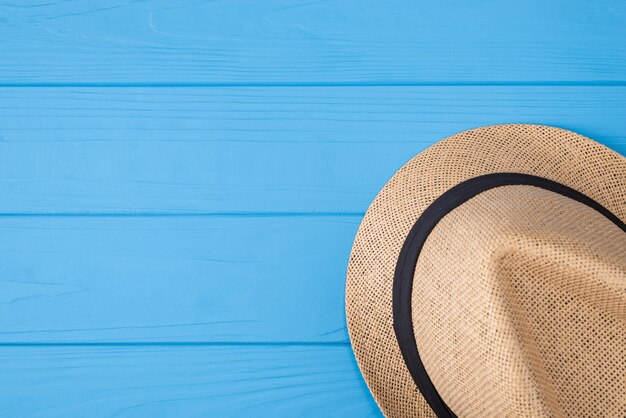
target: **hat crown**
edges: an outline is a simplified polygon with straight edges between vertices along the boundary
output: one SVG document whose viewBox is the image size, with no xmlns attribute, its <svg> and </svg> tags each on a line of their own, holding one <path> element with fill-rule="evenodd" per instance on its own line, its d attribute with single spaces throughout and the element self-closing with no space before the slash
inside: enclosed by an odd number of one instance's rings
<svg viewBox="0 0 626 418">
<path fill-rule="evenodd" d="M 500 187 L 483 192 L 450 212 L 442 218 L 427 238 L 416 265 L 412 296 L 412 318 L 416 342 L 427 373 L 441 396 L 458 416 L 535 416 L 594 415 L 602 403 L 607 416 L 617 416 L 624 407 L 623 386 L 606 382 L 620 378 L 613 375 L 622 362 L 626 319 L 626 234 L 616 225 L 593 208 L 557 193 L 531 186 L 516 185 Z"/>
</svg>

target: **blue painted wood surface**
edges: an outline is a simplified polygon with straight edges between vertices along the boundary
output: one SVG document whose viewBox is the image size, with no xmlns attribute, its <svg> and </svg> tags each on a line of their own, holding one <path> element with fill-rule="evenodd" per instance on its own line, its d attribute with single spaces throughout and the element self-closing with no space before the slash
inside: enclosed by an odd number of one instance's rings
<svg viewBox="0 0 626 418">
<path fill-rule="evenodd" d="M 585 0 L 467 1 L 449 0 L 431 1 L 391 0 L 382 2 L 355 0 L 307 0 L 173 1 L 163 0 L 137 1 L 119 0 L 97 1 L 7 0 L 1 5 L 2 21 L 0 83 L 15 84 L 193 84 L 321 84 L 488 83 L 597 83 L 626 82 L 626 27 L 626 4 L 619 0 L 591 2 Z"/>
<path fill-rule="evenodd" d="M 0 380 L 1 416 L 48 417 L 179 417 L 190 416 L 213 417 L 265 417 L 270 416 L 309 417 L 378 416 L 377 406 L 370 400 L 368 389 L 355 373 L 356 366 L 350 347 L 345 345 L 254 345 L 248 346 L 226 345 L 200 346 L 126 346 L 115 345 L 95 347 L 3 347 L 0 353 L 3 376 Z"/>
<path fill-rule="evenodd" d="M 380 87 L 292 87 L 84 88 L 0 88 L 0 185 L 3 191 L 0 213 L 131 213 L 135 214 L 192 213 L 363 213 L 380 188 L 394 172 L 412 156 L 439 139 L 476 126 L 507 122 L 557 125 L 589 136 L 619 151 L 626 152 L 626 86 L 523 86 L 471 87 L 461 86 Z"/>
<path fill-rule="evenodd" d="M 138 342 L 142 341 L 195 342 L 311 342 L 348 343 L 343 306 L 345 269 L 352 241 L 359 223 L 359 216 L 230 216 L 22 216 L 0 217 L 0 302 L 1 333 L 0 342 Z"/>
<path fill-rule="evenodd" d="M 361 216 L 381 186 L 409 158 L 442 137 L 476 126 L 510 122 L 550 124 L 578 131 L 626 155 L 626 7 L 622 1 L 439 2 L 271 1 L 207 2 L 117 1 L 11 1 L 0 4 L 0 378 L 0 416 L 19 416 L 380 416 L 351 356 L 344 316 L 344 276 L 351 243 Z"/>
</svg>

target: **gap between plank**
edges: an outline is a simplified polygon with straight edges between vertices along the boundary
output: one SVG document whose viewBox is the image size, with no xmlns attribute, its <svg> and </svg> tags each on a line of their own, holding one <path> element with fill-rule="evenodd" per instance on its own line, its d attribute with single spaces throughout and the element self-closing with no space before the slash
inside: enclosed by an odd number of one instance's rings
<svg viewBox="0 0 626 418">
<path fill-rule="evenodd" d="M 539 86 L 553 86 L 566 87 L 570 86 L 581 87 L 591 87 L 604 86 L 609 87 L 626 86 L 626 80 L 600 80 L 596 81 L 473 81 L 461 82 L 447 81 L 439 82 L 435 81 L 413 82 L 409 81 L 391 82 L 366 81 L 360 82 L 238 82 L 56 82 L 0 83 L 0 88 L 127 88 L 149 88 L 162 87 L 185 88 L 213 87 L 217 88 L 224 87 L 228 88 L 247 87 L 270 87 L 274 88 L 281 87 L 420 87 L 439 86 L 462 87 Z"/>
<path fill-rule="evenodd" d="M 71 212 L 51 212 L 31 213 L 27 212 L 21 213 L 0 213 L 0 218 L 21 217 L 103 217 L 111 218 L 136 217 L 236 217 L 246 218 L 263 217 L 363 217 L 365 212 L 290 212 L 272 211 L 264 212 L 260 211 L 258 212 L 166 212 L 162 213 L 144 212 L 81 212 L 77 213 Z"/>
<path fill-rule="evenodd" d="M 349 346 L 350 342 L 346 341 L 342 342 L 291 341 L 277 342 L 232 342 L 228 341 L 220 342 L 203 342 L 199 341 L 193 342 L 178 342 L 157 341 L 153 342 L 0 342 L 0 348 L 15 347 L 39 347 L 43 348 L 50 347 L 169 347 L 229 347 L 234 346 L 261 347 L 294 347 L 298 346 L 309 347 L 344 346 Z"/>
</svg>

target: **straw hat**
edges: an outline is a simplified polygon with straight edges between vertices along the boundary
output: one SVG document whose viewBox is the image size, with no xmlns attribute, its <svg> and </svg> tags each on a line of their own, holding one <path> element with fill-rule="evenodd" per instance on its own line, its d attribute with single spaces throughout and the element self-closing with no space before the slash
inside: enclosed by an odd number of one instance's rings
<svg viewBox="0 0 626 418">
<path fill-rule="evenodd" d="M 626 158 L 579 134 L 551 127 L 532 125 L 497 125 L 466 131 L 439 142 L 417 155 L 396 173 L 378 194 L 362 221 L 352 249 L 347 276 L 346 309 L 350 338 L 361 372 L 383 413 L 389 417 L 446 417 L 591 416 L 624 417 L 626 408 Z"/>
</svg>

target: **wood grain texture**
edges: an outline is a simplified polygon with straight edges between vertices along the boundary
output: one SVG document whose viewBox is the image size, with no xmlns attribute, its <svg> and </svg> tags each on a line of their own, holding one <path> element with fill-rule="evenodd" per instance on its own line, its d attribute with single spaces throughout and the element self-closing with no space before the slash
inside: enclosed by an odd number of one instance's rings
<svg viewBox="0 0 626 418">
<path fill-rule="evenodd" d="M 190 342 L 348 342 L 344 310 L 345 273 L 352 242 L 360 219 L 354 217 L 61 217 L 0 217 L 0 324 L 0 342 Z"/>
<path fill-rule="evenodd" d="M 350 348 L 346 346 L 238 346 L 190 347 L 183 346 L 157 347 L 0 347 L 0 393 L 0 414 L 5 417 L 210 417 L 382 417 L 361 379 Z"/>
<path fill-rule="evenodd" d="M 427 146 L 451 134 L 477 126 L 500 123 L 534 123 L 555 125 L 587 135 L 626 155 L 626 87 L 343 87 L 271 88 L 0 88 L 0 187 L 4 195 L 0 202 L 0 213 L 363 213 L 380 188 L 401 165 Z"/>
<path fill-rule="evenodd" d="M 141 83 L 172 84 L 233 84 L 391 83 L 626 83 L 626 5 L 620 0 L 589 2 L 584 0 L 500 2 L 482 0 L 469 2 L 445 1 L 416 3 L 408 0 L 379 2 L 286 0 L 266 2 L 251 0 L 233 2 L 213 1 L 141 1 L 115 0 L 104 3 L 93 1 L 31 1 L 5 1 L 0 7 L 0 18 L 2 23 L 0 83 L 16 85 L 46 83 L 76 84 Z"/>
</svg>

